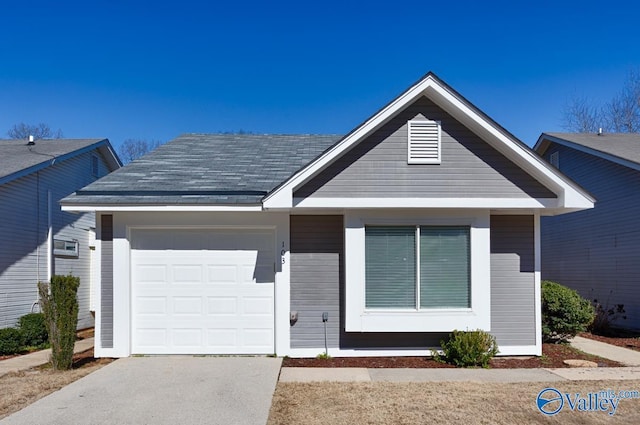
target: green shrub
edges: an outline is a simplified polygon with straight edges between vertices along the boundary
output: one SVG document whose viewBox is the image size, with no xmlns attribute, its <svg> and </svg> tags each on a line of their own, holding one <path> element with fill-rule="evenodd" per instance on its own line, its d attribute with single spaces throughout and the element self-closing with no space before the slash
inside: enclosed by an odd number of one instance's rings
<svg viewBox="0 0 640 425">
<path fill-rule="evenodd" d="M 71 275 L 65 276 L 53 275 L 50 284 L 42 282 L 38 283 L 41 304 L 52 350 L 51 361 L 54 370 L 67 370 L 71 368 L 76 334 L 78 311 L 77 291 L 80 283 L 80 279 Z"/>
<path fill-rule="evenodd" d="M 22 335 L 19 329 L 13 328 L 4 328 L 0 330 L 0 355 L 10 355 L 18 353 L 22 350 L 23 344 L 23 340 Z"/>
<path fill-rule="evenodd" d="M 30 347 L 43 347 L 48 341 L 48 334 L 45 323 L 45 318 L 43 313 L 31 313 L 21 317 L 19 320 L 19 328 L 23 336 L 24 345 Z"/>
<path fill-rule="evenodd" d="M 448 340 L 442 340 L 441 343 L 443 354 L 441 355 L 434 351 L 434 359 L 440 361 L 450 363 L 460 367 L 468 367 L 477 366 L 488 367 L 489 362 L 499 351 L 495 337 L 488 333 L 482 330 L 470 331 L 462 331 L 454 330 L 449 336 Z"/>
<path fill-rule="evenodd" d="M 589 301 L 581 297 L 576 291 L 554 282 L 548 281 L 542 281 L 542 336 L 544 342 L 552 342 L 556 343 L 565 342 L 570 338 L 581 332 L 586 331 L 588 326 L 593 322 L 595 315 L 593 306 Z"/>
</svg>

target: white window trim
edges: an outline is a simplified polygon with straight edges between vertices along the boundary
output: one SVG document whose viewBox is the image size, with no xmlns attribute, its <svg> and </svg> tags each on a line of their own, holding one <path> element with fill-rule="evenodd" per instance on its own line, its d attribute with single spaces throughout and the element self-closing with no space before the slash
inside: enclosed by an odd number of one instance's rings
<svg viewBox="0 0 640 425">
<path fill-rule="evenodd" d="M 55 256 L 75 258 L 79 258 L 79 242 L 76 240 L 70 240 L 66 239 L 54 238 L 53 243 L 53 253 Z M 55 248 L 56 244 L 61 242 L 65 245 L 63 249 Z M 68 245 L 69 247 L 73 246 L 73 250 L 67 249 Z"/>
<path fill-rule="evenodd" d="M 427 120 L 423 119 L 421 120 L 409 120 L 407 123 L 407 158 L 408 164 L 441 164 L 441 125 L 440 121 Z M 412 156 L 412 146 L 415 142 L 412 136 L 414 134 L 412 130 L 414 125 L 425 125 L 423 124 L 435 125 L 437 129 L 436 156 L 426 158 L 416 157 Z"/>
<path fill-rule="evenodd" d="M 421 276 L 421 248 L 422 228 L 439 227 L 435 225 L 418 225 L 413 224 L 409 225 L 397 225 L 398 227 L 413 228 L 415 238 L 414 242 L 415 266 L 415 279 L 414 283 L 415 293 L 414 308 L 398 308 L 398 309 L 378 307 L 367 307 L 365 302 L 365 312 L 378 311 L 414 311 L 437 310 L 433 308 L 421 307 L 421 288 L 422 284 L 420 276 Z M 454 227 L 468 228 L 471 226 L 458 224 Z M 449 309 L 454 307 L 444 307 L 441 309 Z M 367 226 L 371 226 L 371 223 L 367 223 Z M 366 237 L 366 225 L 365 227 L 365 239 Z M 450 223 L 446 226 L 452 226 Z M 460 307 L 454 308 L 460 310 Z"/>
<path fill-rule="evenodd" d="M 346 281 L 346 294 L 345 327 L 347 332 L 449 332 L 455 329 L 462 330 L 482 329 L 490 332 L 490 215 L 488 210 L 462 213 L 454 211 L 447 211 L 438 215 L 428 214 L 405 214 L 401 219 L 389 214 L 346 213 L 345 218 L 345 257 L 350 259 L 345 263 Z M 471 308 L 459 308 L 410 310 L 365 309 L 365 225 L 470 225 Z"/>
</svg>

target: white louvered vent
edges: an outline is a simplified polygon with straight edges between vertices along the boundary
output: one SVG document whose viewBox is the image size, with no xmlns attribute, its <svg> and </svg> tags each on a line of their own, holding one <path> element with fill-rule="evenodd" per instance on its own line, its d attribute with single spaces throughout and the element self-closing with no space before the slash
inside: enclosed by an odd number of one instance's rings
<svg viewBox="0 0 640 425">
<path fill-rule="evenodd" d="M 410 120 L 408 123 L 408 164 L 441 164 L 441 136 L 440 123 L 436 121 L 416 120 Z"/>
</svg>

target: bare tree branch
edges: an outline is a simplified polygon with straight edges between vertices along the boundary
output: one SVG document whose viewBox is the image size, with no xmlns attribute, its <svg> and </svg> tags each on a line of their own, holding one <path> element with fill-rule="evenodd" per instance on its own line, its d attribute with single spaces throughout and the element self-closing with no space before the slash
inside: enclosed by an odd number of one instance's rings
<svg viewBox="0 0 640 425">
<path fill-rule="evenodd" d="M 602 109 L 593 105 L 591 101 L 585 97 L 574 96 L 565 106 L 563 110 L 563 128 L 569 131 L 580 133 L 597 132 L 599 128 L 603 126 L 604 121 Z"/>
<path fill-rule="evenodd" d="M 627 133 L 633 133 L 640 132 L 640 69 L 630 71 L 620 91 L 608 102 L 602 108 L 587 98 L 575 96 L 568 102 L 563 111 L 563 126 L 566 130 L 576 132 L 597 132 L 600 127 L 607 131 Z"/>
<path fill-rule="evenodd" d="M 22 122 L 12 126 L 7 132 L 8 137 L 15 139 L 26 139 L 30 136 L 34 136 L 35 139 L 51 139 L 53 138 L 58 139 L 64 137 L 61 128 L 54 132 L 47 123 L 29 124 Z"/>
<path fill-rule="evenodd" d="M 612 131 L 629 133 L 640 132 L 640 69 L 629 73 L 622 89 L 605 107 L 606 114 Z"/>
<path fill-rule="evenodd" d="M 149 141 L 142 139 L 126 139 L 119 148 L 118 153 L 120 158 L 123 162 L 125 164 L 135 160 L 152 151 L 161 145 L 161 141 L 153 140 Z"/>
</svg>

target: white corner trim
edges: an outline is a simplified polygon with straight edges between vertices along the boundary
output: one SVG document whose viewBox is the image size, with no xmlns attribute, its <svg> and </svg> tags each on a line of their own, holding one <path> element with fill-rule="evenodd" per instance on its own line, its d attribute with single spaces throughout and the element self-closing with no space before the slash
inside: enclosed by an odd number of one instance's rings
<svg viewBox="0 0 640 425">
<path fill-rule="evenodd" d="M 140 206 L 130 205 L 61 205 L 62 211 L 75 212 L 154 212 L 258 212 L 263 210 L 262 206 L 258 205 L 235 206 L 231 205 L 144 205 Z"/>
<path fill-rule="evenodd" d="M 449 215 L 430 215 L 422 213 L 405 214 L 401 218 L 396 214 L 349 212 L 345 215 L 345 257 L 350 259 L 345 265 L 345 331 L 350 332 L 447 332 L 456 329 L 481 329 L 487 331 L 491 331 L 490 264 L 490 218 L 488 210 L 482 211 L 468 211 L 469 215 L 465 216 L 460 212 L 451 211 Z M 371 310 L 365 308 L 365 228 L 366 224 L 451 225 L 470 225 L 471 236 L 471 309 L 397 310 Z"/>
<path fill-rule="evenodd" d="M 536 349 L 535 352 L 538 356 L 542 355 L 542 342 L 541 293 L 541 238 L 540 215 L 537 211 L 534 215 L 534 294 L 535 328 L 535 344 Z"/>
<path fill-rule="evenodd" d="M 444 208 L 467 209 L 488 209 L 499 208 L 522 209 L 535 209 L 554 208 L 558 207 L 558 199 L 550 198 L 542 198 L 538 199 L 532 198 L 418 198 L 414 197 L 408 198 L 329 198 L 311 197 L 309 198 L 294 198 L 294 208 L 418 208 Z"/>
</svg>

